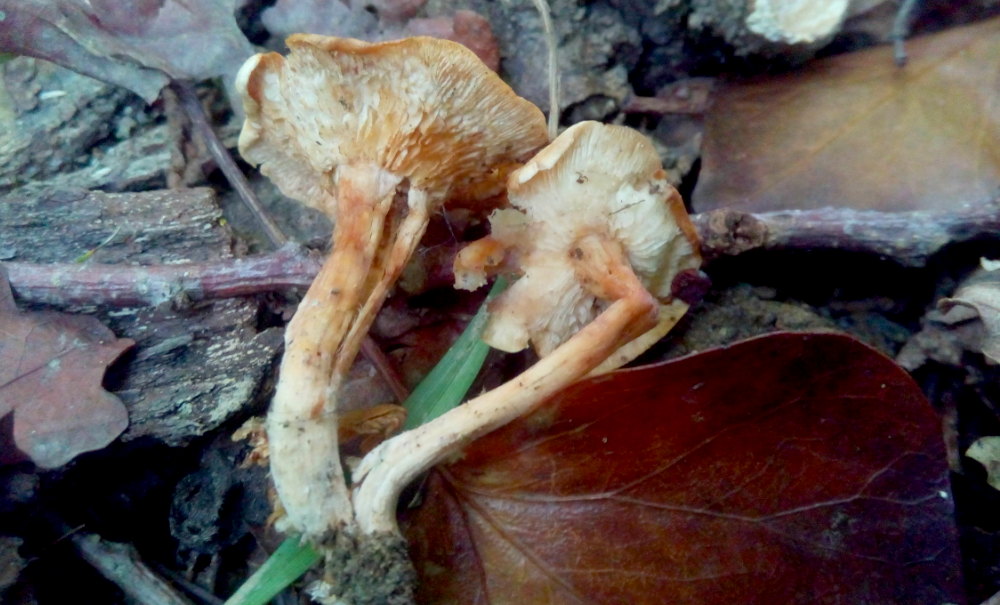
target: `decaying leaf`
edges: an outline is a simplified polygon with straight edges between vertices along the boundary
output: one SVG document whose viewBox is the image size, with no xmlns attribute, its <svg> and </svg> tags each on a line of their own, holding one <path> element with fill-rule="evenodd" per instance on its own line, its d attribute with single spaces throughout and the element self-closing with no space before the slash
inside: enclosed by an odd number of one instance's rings
<svg viewBox="0 0 1000 605">
<path fill-rule="evenodd" d="M 423 4 L 424 0 L 382 0 L 362 2 L 350 2 L 339 0 L 279 0 L 273 5 L 262 12 L 262 22 L 272 35 L 283 39 L 295 33 L 307 33 L 360 39 L 371 42 L 386 41 L 415 36 L 429 36 L 459 42 L 471 50 L 488 66 L 495 71 L 499 69 L 500 53 L 498 43 L 488 21 L 478 13 L 468 10 L 457 10 L 452 17 L 410 19 Z"/>
<path fill-rule="evenodd" d="M 236 25 L 234 14 L 237 0 L 0 0 L 0 50 L 46 59 L 89 76 L 126 87 L 152 103 L 168 81 L 166 77 L 199 79 L 220 76 L 232 87 L 238 67 L 255 51 Z"/>
<path fill-rule="evenodd" d="M 981 269 L 965 280 L 952 297 L 941 300 L 939 304 L 943 310 L 950 311 L 958 307 L 969 310 L 978 315 L 984 329 L 981 338 L 980 349 L 984 356 L 995 364 L 1000 364 L 1000 270 L 991 270 Z"/>
<path fill-rule="evenodd" d="M 425 603 L 810 603 L 961 603 L 963 599 L 948 473 L 938 419 L 913 380 L 890 360 L 845 335 L 781 333 L 657 365 L 624 371 L 577 384 L 536 412 L 473 443 L 460 461 L 432 473 L 423 505 L 409 517 L 407 529 Z"/>
<path fill-rule="evenodd" d="M 129 339 L 117 339 L 110 330 L 93 317 L 69 315 L 55 312 L 20 313 L 16 308 L 5 272 L 0 268 L 0 408 L 0 417 L 14 412 L 13 434 L 16 445 L 41 467 L 54 468 L 65 464 L 80 453 L 103 448 L 124 431 L 128 424 L 127 411 L 119 399 L 102 388 L 101 383 L 106 367 L 135 343 Z"/>
<path fill-rule="evenodd" d="M 1000 150 L 1000 122 L 996 118 L 1000 104 L 1000 20 L 996 19 L 912 40 L 907 46 L 909 61 L 903 69 L 895 67 L 891 46 L 819 60 L 800 71 L 721 87 L 707 117 L 702 169 L 694 196 L 694 208 L 700 212 L 725 206 L 754 211 L 817 208 L 827 206 L 882 210 L 947 209 L 989 197 L 1000 183 L 1000 167 L 995 160 Z"/>
<path fill-rule="evenodd" d="M 995 489 L 1000 490 L 1000 436 L 989 436 L 980 438 L 970 446 L 966 452 L 966 456 L 970 457 L 983 465 L 987 473 L 987 483 Z"/>
</svg>

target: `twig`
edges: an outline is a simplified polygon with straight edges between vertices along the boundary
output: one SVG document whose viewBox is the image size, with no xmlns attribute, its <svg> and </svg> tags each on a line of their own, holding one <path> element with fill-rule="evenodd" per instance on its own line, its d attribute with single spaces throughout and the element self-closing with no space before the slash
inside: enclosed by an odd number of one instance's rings
<svg viewBox="0 0 1000 605">
<path fill-rule="evenodd" d="M 200 102 L 193 88 L 185 82 L 173 80 L 171 86 L 192 123 L 203 139 L 209 151 L 233 188 L 244 202 L 259 222 L 268 238 L 277 249 L 287 243 L 288 239 L 269 215 L 260 203 L 243 174 L 211 126 Z"/>
<path fill-rule="evenodd" d="M 203 587 L 188 580 L 182 575 L 172 570 L 154 562 L 152 566 L 158 573 L 168 578 L 189 595 L 208 605 L 224 605 L 224 600 L 218 597 Z"/>
<path fill-rule="evenodd" d="M 402 381 L 401 377 L 379 346 L 370 337 L 363 339 L 362 344 L 361 351 L 372 364 L 386 382 L 396 398 L 398 403 L 401 404 L 406 401 L 410 394 L 409 390 Z"/>
<path fill-rule="evenodd" d="M 558 41 L 551 18 L 551 11 L 547 0 L 532 0 L 541 18 L 548 52 L 548 77 L 550 106 L 548 120 L 549 139 L 555 139 L 558 133 L 560 114 L 560 78 L 558 60 Z"/>
<path fill-rule="evenodd" d="M 72 537 L 73 543 L 81 557 L 96 569 L 106 578 L 118 586 L 129 598 L 142 605 L 193 605 L 185 598 L 144 564 L 132 546 L 103 541 L 95 534 L 77 534 Z"/>
<path fill-rule="evenodd" d="M 621 112 L 628 114 L 639 113 L 657 115 L 680 114 L 692 114 L 696 115 L 705 113 L 708 109 L 711 90 L 714 85 L 714 78 L 691 78 L 669 84 L 658 91 L 655 97 L 630 96 L 622 105 Z"/>
<path fill-rule="evenodd" d="M 756 249 L 833 249 L 876 254 L 910 267 L 919 267 L 943 247 L 977 237 L 1000 234 L 1000 199 L 966 205 L 947 212 L 883 212 L 828 208 L 819 210 L 774 212 L 757 214 L 723 209 L 691 216 L 702 239 L 702 254 L 709 259 L 725 255 L 735 255 Z M 145 266 L 82 264 L 38 264 L 5 262 L 12 289 L 21 300 L 34 303 L 127 306 L 160 304 L 182 296 L 192 300 L 225 298 L 309 286 L 319 269 L 321 262 L 293 243 L 269 254 L 210 263 Z"/>
<path fill-rule="evenodd" d="M 693 221 L 702 239 L 702 253 L 707 258 L 738 254 L 755 249 L 771 250 L 786 249 L 832 249 L 875 254 L 908 267 L 922 267 L 932 255 L 947 245 L 1000 232 L 1000 199 L 993 199 L 982 203 L 966 204 L 946 212 L 915 211 L 911 212 L 885 212 L 830 208 L 802 211 L 786 211 L 755 214 L 727 209 L 722 209 L 692 216 Z"/>
<path fill-rule="evenodd" d="M 306 253 L 304 248 L 292 243 L 268 254 L 201 264 L 156 265 L 152 266 L 104 265 L 91 263 L 41 264 L 11 262 L 5 263 L 11 285 L 17 296 L 25 301 L 52 304 L 95 304 L 125 306 L 157 305 L 184 297 L 190 300 L 225 298 L 300 287 L 308 287 L 319 270 L 321 260 Z"/>
<path fill-rule="evenodd" d="M 890 36 L 894 46 L 894 56 L 895 62 L 898 67 L 904 67 L 907 61 L 907 56 L 905 48 L 905 39 L 909 36 L 910 21 L 917 4 L 918 0 L 903 0 L 900 5 L 895 16 Z"/>
</svg>

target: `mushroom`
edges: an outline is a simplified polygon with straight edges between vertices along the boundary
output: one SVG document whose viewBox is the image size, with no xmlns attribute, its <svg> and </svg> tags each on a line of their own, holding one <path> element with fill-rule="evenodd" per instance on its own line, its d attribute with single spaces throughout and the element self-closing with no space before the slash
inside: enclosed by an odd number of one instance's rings
<svg viewBox="0 0 1000 605">
<path fill-rule="evenodd" d="M 356 515 L 362 530 L 371 533 L 396 531 L 395 509 L 399 491 L 416 476 L 468 442 L 524 414 L 588 373 L 614 368 L 637 355 L 673 326 L 689 306 L 683 298 L 700 265 L 698 239 L 678 193 L 670 186 L 653 145 L 634 129 L 585 121 L 570 128 L 508 179 L 508 197 L 517 210 L 499 210 L 491 218 L 493 233 L 475 244 L 455 262 L 458 283 L 474 286 L 485 282 L 487 268 L 519 266 L 523 276 L 493 303 L 484 340 L 496 348 L 516 352 L 532 342 L 542 359 L 510 382 L 444 414 L 436 420 L 384 442 L 365 457 L 354 474 Z"/>
<path fill-rule="evenodd" d="M 247 116 L 239 141 L 240 152 L 287 195 L 322 211 L 335 221 L 332 250 L 287 328 L 280 376 L 267 421 L 272 476 L 286 514 L 286 527 L 316 541 L 328 532 L 353 525 L 353 511 L 338 452 L 337 429 L 337 393 L 377 312 L 423 234 L 430 215 L 448 200 L 476 201 L 502 192 L 508 165 L 525 158 L 548 141 L 543 114 L 512 91 L 470 51 L 457 43 L 429 38 L 414 38 L 377 44 L 300 33 L 287 39 L 290 55 L 258 54 L 247 61 L 236 79 Z"/>
</svg>

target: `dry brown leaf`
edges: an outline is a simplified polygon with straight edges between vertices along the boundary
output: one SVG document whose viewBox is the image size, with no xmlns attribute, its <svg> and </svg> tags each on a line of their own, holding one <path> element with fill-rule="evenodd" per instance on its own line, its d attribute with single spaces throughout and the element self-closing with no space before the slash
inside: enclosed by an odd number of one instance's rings
<svg viewBox="0 0 1000 605">
<path fill-rule="evenodd" d="M 89 76 L 126 87 L 152 103 L 168 80 L 163 73 L 175 78 L 201 79 L 220 76 L 231 87 L 239 67 L 255 51 L 235 23 L 236 0 L 0 0 L 0 50 L 46 59 Z"/>
<path fill-rule="evenodd" d="M 54 468 L 65 464 L 80 453 L 103 448 L 124 431 L 128 424 L 128 414 L 120 400 L 102 388 L 101 383 L 106 367 L 135 343 L 129 339 L 117 339 L 110 330 L 93 317 L 69 315 L 55 312 L 20 313 L 15 305 L 5 272 L 0 266 L 0 361 L 0 418 L 14 411 L 13 435 L 16 445 L 41 467 Z"/>
<path fill-rule="evenodd" d="M 727 206 L 752 211 L 817 208 L 831 206 L 881 210 L 943 209 L 990 197 L 1000 182 L 1000 96 L 1000 18 L 913 40 L 907 46 L 909 61 L 905 68 L 896 68 L 891 46 L 820 60 L 795 73 L 721 86 L 707 118 L 702 170 L 694 196 L 694 208 L 700 212 Z"/>
<path fill-rule="evenodd" d="M 963 283 L 951 298 L 942 299 L 939 304 L 942 310 L 949 311 L 955 307 L 964 307 L 973 311 L 977 314 L 985 329 L 980 346 L 981 353 L 994 363 L 1000 364 L 1000 269 L 991 271 L 982 270 L 975 273 Z"/>
</svg>

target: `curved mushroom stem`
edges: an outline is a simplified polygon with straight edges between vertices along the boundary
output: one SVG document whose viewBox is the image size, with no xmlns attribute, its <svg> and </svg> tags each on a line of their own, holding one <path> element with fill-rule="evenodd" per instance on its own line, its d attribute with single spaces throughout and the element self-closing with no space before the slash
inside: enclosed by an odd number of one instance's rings
<svg viewBox="0 0 1000 605">
<path fill-rule="evenodd" d="M 329 530 L 353 523 L 352 507 L 339 457 L 337 434 L 336 395 L 341 381 L 334 371 L 337 364 L 340 345 L 349 331 L 362 300 L 367 275 L 377 254 L 385 220 L 393 201 L 400 180 L 374 165 L 340 167 L 337 202 L 338 218 L 334 232 L 333 249 L 302 301 L 285 334 L 285 352 L 281 364 L 280 377 L 268 416 L 267 427 L 272 475 L 290 525 L 307 536 L 318 537 Z"/>
<path fill-rule="evenodd" d="M 355 515 L 361 530 L 370 534 L 398 531 L 395 514 L 398 497 L 402 489 L 419 474 L 447 457 L 472 440 L 523 415 L 581 378 L 598 366 L 621 346 L 652 328 L 657 322 L 658 302 L 644 288 L 630 268 L 614 251 L 607 255 L 607 240 L 587 239 L 580 243 L 581 256 L 602 257 L 610 263 L 601 267 L 590 265 L 592 273 L 601 275 L 602 282 L 621 296 L 587 326 L 515 379 L 450 411 L 431 422 L 386 441 L 366 456 L 355 471 Z"/>
</svg>

